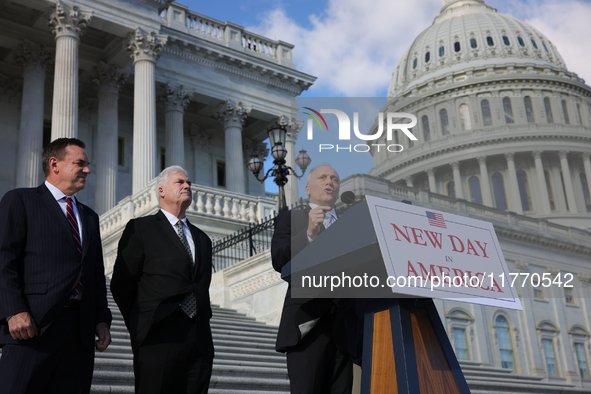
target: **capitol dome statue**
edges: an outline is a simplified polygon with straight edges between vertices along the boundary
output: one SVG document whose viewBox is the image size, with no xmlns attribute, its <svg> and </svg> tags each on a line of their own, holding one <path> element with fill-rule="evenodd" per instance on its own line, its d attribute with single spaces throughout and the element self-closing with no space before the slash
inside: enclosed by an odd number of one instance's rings
<svg viewBox="0 0 591 394">
<path fill-rule="evenodd" d="M 405 149 L 399 153 L 372 151 L 375 165 L 369 174 L 411 187 L 466 200 L 498 209 L 511 211 L 569 226 L 588 228 L 591 221 L 591 88 L 573 72 L 568 69 L 558 50 L 549 39 L 533 27 L 513 17 L 500 14 L 481 0 L 444 0 L 442 9 L 431 25 L 416 38 L 395 68 L 390 83 L 385 111 L 411 113 L 417 117 L 418 123 L 412 130 L 418 141 L 412 141 L 399 131 L 393 134 L 395 141 L 384 141 L 386 134 L 378 142 L 401 144 Z"/>
</svg>

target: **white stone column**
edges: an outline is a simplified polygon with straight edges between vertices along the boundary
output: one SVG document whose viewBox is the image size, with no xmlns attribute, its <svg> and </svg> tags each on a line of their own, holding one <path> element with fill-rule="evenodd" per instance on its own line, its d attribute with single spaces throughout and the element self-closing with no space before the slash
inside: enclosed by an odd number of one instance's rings
<svg viewBox="0 0 591 394">
<path fill-rule="evenodd" d="M 507 161 L 508 172 L 509 182 L 509 197 L 511 202 L 513 206 L 513 210 L 519 214 L 523 214 L 522 204 L 516 173 L 516 168 L 514 162 L 514 152 L 505 153 L 505 157 Z"/>
<path fill-rule="evenodd" d="M 491 190 L 489 177 L 486 162 L 486 156 L 481 156 L 477 158 L 480 167 L 481 183 L 483 202 L 485 206 L 493 207 L 493 200 Z"/>
<path fill-rule="evenodd" d="M 26 40 L 24 44 L 19 45 L 14 56 L 19 65 L 23 68 L 23 86 L 20 128 L 18 143 L 16 175 L 16 187 L 34 187 L 39 185 L 41 170 L 41 158 L 43 139 L 44 93 L 46 70 L 51 65 L 52 57 L 42 44 L 36 44 Z"/>
<path fill-rule="evenodd" d="M 236 104 L 233 100 L 229 99 L 220 106 L 215 116 L 222 122 L 225 132 L 225 149 L 226 171 L 226 189 L 232 191 L 245 194 L 245 177 L 244 173 L 245 169 L 244 156 L 242 146 L 242 129 L 245 120 L 251 110 L 250 108 L 245 108 L 241 102 Z"/>
<path fill-rule="evenodd" d="M 568 154 L 568 151 L 559 151 L 559 157 L 560 159 L 565 191 L 570 213 L 578 213 L 573 185 L 568 162 L 567 158 Z"/>
<path fill-rule="evenodd" d="M 460 164 L 459 161 L 456 161 L 451 163 L 452 168 L 453 172 L 454 184 L 454 189 L 456 198 L 462 199 L 466 198 L 464 196 L 462 184 L 460 171 L 459 168 Z"/>
<path fill-rule="evenodd" d="M 591 197 L 591 162 L 590 158 L 591 154 L 588 152 L 583 152 L 582 156 L 585 172 L 587 182 L 588 192 Z"/>
<path fill-rule="evenodd" d="M 165 115 L 165 140 L 166 166 L 178 165 L 185 168 L 184 143 L 184 125 L 183 121 L 184 111 L 194 93 L 183 90 L 183 85 L 177 86 L 167 83 L 165 89 L 165 93 L 158 98 L 164 107 Z"/>
<path fill-rule="evenodd" d="M 96 162 L 100 165 L 96 165 L 95 211 L 100 215 L 116 205 L 116 186 L 118 167 L 118 99 L 119 90 L 128 78 L 128 74 L 124 72 L 116 66 L 107 64 L 99 61 L 96 71 L 96 76 L 93 81 L 98 85 L 98 122 Z"/>
<path fill-rule="evenodd" d="M 212 177 L 212 162 L 210 149 L 211 141 L 213 134 L 213 130 L 209 129 L 203 128 L 196 124 L 192 124 L 190 130 L 191 139 L 193 148 L 194 160 L 194 173 L 193 182 L 199 184 L 210 186 L 214 186 L 214 180 Z"/>
<path fill-rule="evenodd" d="M 432 193 L 437 193 L 436 182 L 435 176 L 435 172 L 434 168 L 429 168 L 427 171 L 428 178 L 429 184 L 429 191 Z"/>
<path fill-rule="evenodd" d="M 278 123 L 285 126 L 287 131 L 286 140 L 286 146 L 287 154 L 285 159 L 286 161 L 286 165 L 290 167 L 298 173 L 301 171 L 296 164 L 296 157 L 300 154 L 296 151 L 295 144 L 300 131 L 304 123 L 302 120 L 290 119 L 284 116 L 280 116 Z M 294 174 L 287 175 L 288 181 L 285 187 L 286 202 L 288 207 L 289 207 L 298 202 L 299 193 L 298 192 L 298 179 Z"/>
<path fill-rule="evenodd" d="M 169 37 L 152 32 L 145 32 L 139 27 L 129 35 L 128 49 L 134 61 L 135 72 L 134 83 L 134 107 L 132 191 L 133 195 L 143 189 L 156 175 L 157 152 L 156 145 L 156 102 L 155 79 L 155 68 L 159 53 Z"/>
<path fill-rule="evenodd" d="M 93 12 L 81 12 L 77 6 L 68 7 L 58 0 L 51 13 L 49 25 L 54 28 L 53 32 L 56 36 L 56 50 L 52 117 L 51 140 L 64 137 L 69 138 L 76 138 L 78 134 L 78 57 L 80 38 L 91 19 Z"/>
<path fill-rule="evenodd" d="M 549 198 L 548 193 L 548 189 L 547 185 L 541 156 L 542 156 L 542 151 L 534 151 L 532 152 L 534 159 L 539 189 L 537 193 L 541 200 L 543 213 L 546 214 L 551 214 L 551 207 Z"/>
</svg>

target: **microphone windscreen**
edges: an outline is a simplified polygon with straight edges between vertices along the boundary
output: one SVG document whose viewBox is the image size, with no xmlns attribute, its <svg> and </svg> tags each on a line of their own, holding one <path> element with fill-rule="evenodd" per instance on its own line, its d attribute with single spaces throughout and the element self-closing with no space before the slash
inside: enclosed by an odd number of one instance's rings
<svg viewBox="0 0 591 394">
<path fill-rule="evenodd" d="M 355 202 L 355 198 L 356 198 L 355 194 L 351 191 L 346 191 L 341 194 L 341 201 L 346 204 L 351 204 Z"/>
</svg>

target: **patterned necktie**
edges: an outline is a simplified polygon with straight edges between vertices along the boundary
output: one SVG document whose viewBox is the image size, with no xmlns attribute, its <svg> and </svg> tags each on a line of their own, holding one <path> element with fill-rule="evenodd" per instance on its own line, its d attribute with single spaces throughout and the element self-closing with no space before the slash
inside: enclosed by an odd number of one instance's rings
<svg viewBox="0 0 591 394">
<path fill-rule="evenodd" d="M 77 221 L 75 215 L 74 215 L 72 198 L 67 196 L 66 201 L 67 206 L 66 209 L 66 216 L 72 230 L 72 234 L 75 241 L 79 259 L 82 255 L 82 246 L 81 242 L 79 229 Z M 71 298 L 75 297 L 82 293 L 83 279 L 82 275 L 79 281 L 71 294 Z"/>
<path fill-rule="evenodd" d="M 323 223 L 325 228 L 327 228 L 331 225 L 336 221 L 336 218 L 330 212 L 326 214 Z"/>
<path fill-rule="evenodd" d="M 190 292 L 182 302 L 180 307 L 183 312 L 192 319 L 196 314 L 196 300 L 194 292 Z M 183 224 L 181 220 L 179 220 L 176 225 L 177 225 L 177 234 L 179 237 L 181 242 L 189 255 L 192 265 L 191 273 L 194 274 L 194 264 L 190 246 L 185 236 L 183 229 Z"/>
</svg>

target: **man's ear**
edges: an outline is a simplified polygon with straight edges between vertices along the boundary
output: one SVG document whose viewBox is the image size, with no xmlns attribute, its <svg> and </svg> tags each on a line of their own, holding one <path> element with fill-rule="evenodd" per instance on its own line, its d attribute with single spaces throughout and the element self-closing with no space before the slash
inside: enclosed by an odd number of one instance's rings
<svg viewBox="0 0 591 394">
<path fill-rule="evenodd" d="M 163 187 L 158 187 L 158 192 L 161 198 L 165 197 L 164 196 Z"/>
<path fill-rule="evenodd" d="M 307 185 L 305 186 L 305 190 L 306 196 L 307 194 L 309 198 L 310 194 L 310 189 L 309 185 Z"/>
<path fill-rule="evenodd" d="M 60 171 L 57 168 L 58 159 L 55 157 L 51 157 L 48 162 L 49 172 L 52 173 L 56 173 Z"/>
</svg>

